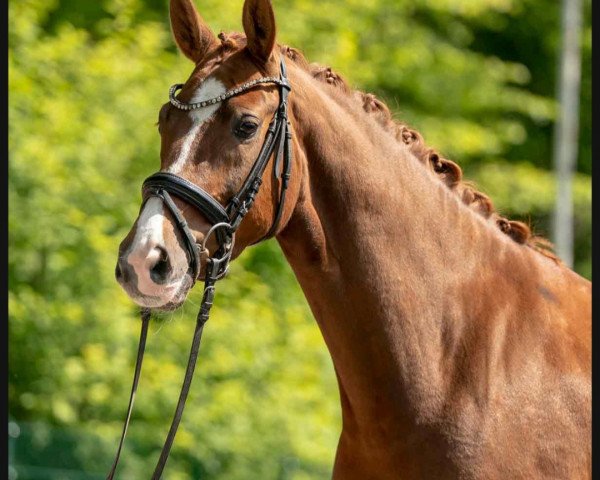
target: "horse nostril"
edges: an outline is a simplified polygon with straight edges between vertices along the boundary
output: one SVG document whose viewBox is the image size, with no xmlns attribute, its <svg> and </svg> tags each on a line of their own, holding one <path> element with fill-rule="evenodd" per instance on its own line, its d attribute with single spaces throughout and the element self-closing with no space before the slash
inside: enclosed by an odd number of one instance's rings
<svg viewBox="0 0 600 480">
<path fill-rule="evenodd" d="M 150 272 L 151 279 L 157 284 L 161 284 L 165 283 L 172 269 L 166 250 L 160 247 L 156 247 L 160 252 L 160 256 L 158 260 L 155 265 L 151 267 Z"/>
<path fill-rule="evenodd" d="M 130 276 L 129 274 L 127 265 L 122 265 L 123 260 L 124 261 L 121 257 L 116 264 L 115 273 L 116 280 L 126 283 L 129 281 Z"/>
</svg>

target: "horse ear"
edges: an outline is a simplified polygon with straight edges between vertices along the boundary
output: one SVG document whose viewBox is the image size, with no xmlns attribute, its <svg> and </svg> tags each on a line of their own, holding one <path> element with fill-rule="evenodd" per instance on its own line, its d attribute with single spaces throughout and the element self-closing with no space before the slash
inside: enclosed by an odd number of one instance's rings
<svg viewBox="0 0 600 480">
<path fill-rule="evenodd" d="M 218 43 L 217 39 L 210 28 L 200 16 L 191 0 L 170 0 L 170 20 L 174 38 L 180 50 L 191 60 L 197 64 L 203 59 L 210 49 Z"/>
<path fill-rule="evenodd" d="M 254 57 L 260 61 L 266 63 L 269 59 L 273 51 L 275 45 L 276 29 L 275 18 L 272 6 L 270 0 L 245 0 L 243 11 L 243 25 L 247 40 L 247 48 Z"/>
</svg>

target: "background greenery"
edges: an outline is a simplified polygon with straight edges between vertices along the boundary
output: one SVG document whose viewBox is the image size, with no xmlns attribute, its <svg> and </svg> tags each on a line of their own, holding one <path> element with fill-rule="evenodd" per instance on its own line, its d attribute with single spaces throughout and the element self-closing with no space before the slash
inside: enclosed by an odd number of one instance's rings
<svg viewBox="0 0 600 480">
<path fill-rule="evenodd" d="M 9 258 L 10 372 L 9 385 L 12 479 L 104 479 L 114 453 L 127 400 L 139 326 L 134 307 L 113 279 L 117 246 L 138 213 L 141 180 L 158 166 L 159 138 L 154 123 L 171 84 L 187 77 L 192 66 L 176 51 L 169 30 L 166 0 L 9 0 L 9 174 Z M 504 214 L 530 220 L 537 231 L 548 234 L 555 189 L 551 165 L 551 137 L 556 108 L 554 99 L 559 33 L 559 2 L 552 0 L 274 0 L 281 42 L 301 48 L 310 60 L 331 65 L 354 85 L 382 96 L 398 115 L 422 132 L 428 142 L 463 166 L 467 176 L 489 193 Z M 219 289 L 185 416 L 167 470 L 169 479 L 294 479 L 329 477 L 340 427 L 339 399 L 330 357 L 292 274 L 273 240 L 246 252 Z M 186 308 L 154 322 L 120 478 L 148 478 L 164 439 L 180 386 L 199 297 L 196 291 Z M 575 191 L 576 219 L 576 271 L 591 277 L 591 57 L 590 0 L 586 0 L 580 146 Z M 198 8 L 215 30 L 240 30 L 242 0 L 198 0 Z"/>
</svg>

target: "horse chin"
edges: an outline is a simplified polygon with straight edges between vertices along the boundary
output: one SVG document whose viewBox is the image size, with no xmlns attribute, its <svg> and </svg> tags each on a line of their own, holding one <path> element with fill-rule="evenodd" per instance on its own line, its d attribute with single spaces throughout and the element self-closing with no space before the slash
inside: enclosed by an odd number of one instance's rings
<svg viewBox="0 0 600 480">
<path fill-rule="evenodd" d="M 152 308 L 154 311 L 167 312 L 173 311 L 181 307 L 185 301 L 194 284 L 192 274 L 188 271 L 181 280 L 181 282 L 177 291 L 168 302 L 163 305 Z M 198 277 L 200 279 L 204 279 L 206 272 L 206 262 L 202 260 Z"/>
<path fill-rule="evenodd" d="M 192 276 L 187 272 L 181 281 L 181 282 L 178 290 L 168 302 L 164 305 L 153 308 L 153 310 L 165 312 L 173 311 L 177 309 L 182 306 L 186 299 L 193 285 Z"/>
</svg>

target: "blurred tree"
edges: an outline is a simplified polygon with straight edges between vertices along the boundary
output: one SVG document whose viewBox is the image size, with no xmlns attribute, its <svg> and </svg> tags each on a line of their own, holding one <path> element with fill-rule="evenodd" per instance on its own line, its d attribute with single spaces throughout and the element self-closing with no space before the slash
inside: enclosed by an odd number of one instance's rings
<svg viewBox="0 0 600 480">
<path fill-rule="evenodd" d="M 192 65 L 176 52 L 169 31 L 166 0 L 105 0 L 101 2 L 77 2 L 73 0 L 9 0 L 9 228 L 10 414 L 23 427 L 12 452 L 19 479 L 48 478 L 100 478 L 110 465 L 125 408 L 139 327 L 134 307 L 114 281 L 113 270 L 118 245 L 138 212 L 141 180 L 158 165 L 159 139 L 154 123 L 169 86 L 189 74 Z M 281 41 L 302 49 L 310 60 L 329 64 L 356 86 L 380 94 L 401 117 L 420 130 L 430 144 L 461 164 L 504 213 L 527 217 L 546 232 L 554 195 L 550 158 L 559 8 L 545 0 L 447 0 L 393 1 L 275 0 Z M 273 240 L 246 252 L 232 267 L 232 275 L 222 284 L 206 335 L 188 407 L 169 464 L 169 478 L 243 478 L 304 479 L 329 477 L 340 426 L 339 401 L 331 360 L 290 269 Z M 153 326 L 138 399 L 121 471 L 123 478 L 146 478 L 166 433 L 182 377 L 198 298 L 197 291 L 183 310 L 163 317 Z M 590 0 L 586 1 L 579 175 L 576 180 L 576 270 L 591 276 L 590 151 Z M 240 30 L 241 1 L 198 0 L 199 9 L 215 30 Z"/>
</svg>

